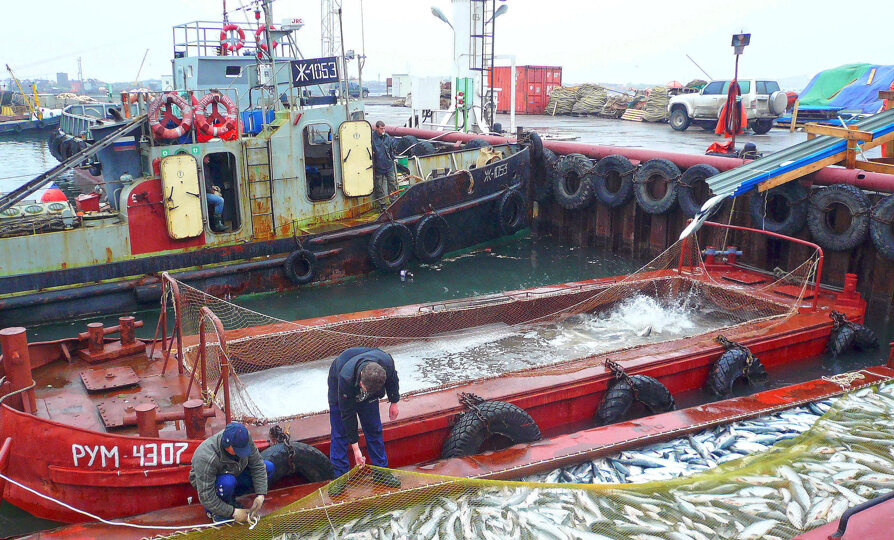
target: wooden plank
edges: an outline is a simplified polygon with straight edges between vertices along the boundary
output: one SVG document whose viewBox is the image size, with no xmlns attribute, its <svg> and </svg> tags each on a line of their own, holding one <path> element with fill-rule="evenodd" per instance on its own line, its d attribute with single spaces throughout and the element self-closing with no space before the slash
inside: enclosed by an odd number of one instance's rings
<svg viewBox="0 0 894 540">
<path fill-rule="evenodd" d="M 847 169 L 854 169 L 856 166 L 856 141 L 851 139 L 847 140 L 847 148 L 845 160 L 845 165 Z"/>
<path fill-rule="evenodd" d="M 869 161 L 857 161 L 854 167 L 867 172 L 874 172 L 894 175 L 894 165 Z"/>
<path fill-rule="evenodd" d="M 894 131 L 891 132 L 876 138 L 868 142 L 864 142 L 861 146 L 864 151 L 894 141 Z"/>
<path fill-rule="evenodd" d="M 621 119 L 625 120 L 634 121 L 643 121 L 643 117 L 645 113 L 645 110 L 627 109 L 622 116 Z"/>
<path fill-rule="evenodd" d="M 844 138 L 848 140 L 871 141 L 873 138 L 872 133 L 868 132 L 860 131 L 855 128 L 850 128 L 846 129 L 842 127 L 829 126 L 810 123 L 803 126 L 806 132 L 819 135 L 827 135 L 840 138 Z"/>
<path fill-rule="evenodd" d="M 797 120 L 800 99 L 797 99 L 794 105 L 790 126 L 790 132 L 794 132 Z"/>
<path fill-rule="evenodd" d="M 758 191 L 763 192 L 777 186 L 799 178 L 828 166 L 835 164 L 843 160 L 846 156 L 847 151 L 843 151 L 813 163 L 788 172 L 760 183 L 758 186 Z"/>
<path fill-rule="evenodd" d="M 894 91 L 888 90 L 882 90 L 884 91 L 879 91 L 879 96 L 878 94 L 879 99 L 886 99 L 891 100 L 889 99 L 894 99 Z"/>
</svg>

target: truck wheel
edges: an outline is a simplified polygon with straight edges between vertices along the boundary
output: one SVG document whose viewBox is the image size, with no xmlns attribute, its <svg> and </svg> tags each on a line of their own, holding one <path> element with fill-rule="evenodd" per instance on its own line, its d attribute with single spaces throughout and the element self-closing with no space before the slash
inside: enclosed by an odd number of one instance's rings
<svg viewBox="0 0 894 540">
<path fill-rule="evenodd" d="M 670 117 L 670 124 L 673 129 L 677 131 L 685 131 L 689 127 L 691 120 L 685 110 L 686 109 L 679 108 L 672 110 Z"/>
<path fill-rule="evenodd" d="M 714 132 L 714 131 L 716 127 L 716 122 L 708 121 L 701 121 L 699 122 L 698 123 L 699 127 L 708 132 Z"/>
<path fill-rule="evenodd" d="M 773 119 L 762 119 L 760 120 L 756 120 L 751 127 L 755 134 L 762 135 L 768 133 L 772 128 L 774 123 Z"/>
</svg>

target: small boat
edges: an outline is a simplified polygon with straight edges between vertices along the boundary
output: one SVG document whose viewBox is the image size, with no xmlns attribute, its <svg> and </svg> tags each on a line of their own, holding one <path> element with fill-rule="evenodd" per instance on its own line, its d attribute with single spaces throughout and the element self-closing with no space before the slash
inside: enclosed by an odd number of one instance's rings
<svg viewBox="0 0 894 540">
<path fill-rule="evenodd" d="M 133 317 L 125 317 L 112 329 L 93 322 L 79 337 L 26 345 L 24 328 L 1 330 L 5 382 L 0 387 L 0 443 L 7 446 L 0 472 L 24 486 L 97 516 L 113 518 L 194 503 L 197 495 L 187 480 L 192 454 L 203 439 L 233 419 L 246 423 L 262 450 L 278 442 L 266 440 L 273 425 L 325 455 L 329 448 L 329 418 L 323 402 L 285 413 L 262 410 L 245 384 L 248 377 L 272 377 L 290 367 L 309 378 L 312 366 L 327 366 L 332 357 L 350 346 L 378 346 L 394 352 L 404 391 L 399 418 L 383 427 L 391 467 L 404 467 L 428 463 L 441 458 L 456 417 L 465 408 L 456 395 L 464 393 L 522 408 L 546 438 L 571 433 L 596 425 L 595 414 L 615 377 L 606 364 L 608 358 L 632 376 L 652 377 L 672 394 L 703 388 L 731 341 L 748 348 L 771 375 L 776 367 L 821 355 L 836 325 L 828 314 L 835 310 L 852 322 L 862 322 L 866 304 L 856 291 L 856 276 L 850 276 L 843 291 L 820 286 L 822 250 L 800 239 L 787 239 L 817 250 L 798 270 L 778 276 L 743 263 L 739 250 L 700 249 L 697 241 L 688 238 L 635 274 L 469 298 L 322 317 L 292 322 L 275 320 L 218 299 L 164 275 L 165 307 L 156 325 L 157 342 L 135 340 Z M 509 336 L 526 350 L 525 337 L 545 328 L 547 333 L 576 318 L 603 317 L 633 295 L 663 300 L 685 299 L 698 314 L 715 314 L 714 324 L 693 333 L 661 337 L 659 330 L 638 338 L 636 327 L 615 346 L 593 352 L 571 348 L 567 356 L 520 365 L 508 361 L 512 351 L 499 353 L 494 363 L 506 369 L 443 380 L 440 375 L 407 392 L 414 375 L 401 351 L 424 353 L 439 343 L 481 342 L 483 335 Z M 72 522 L 85 520 L 83 515 L 9 482 L 1 493 L 7 501 L 41 518 Z M 737 234 L 776 234 L 707 222 L 707 226 Z M 274 487 L 302 487 L 307 479 L 292 476 L 279 479 Z M 442 373 L 459 372 L 475 357 L 456 358 Z M 283 400 L 295 404 L 305 398 L 305 390 L 293 387 Z M 464 448 L 465 455 L 475 454 L 499 442 L 483 437 L 478 448 Z M 549 349 L 561 348 L 554 339 L 546 341 Z M 120 331 L 120 340 L 106 336 Z M 116 505 L 106 503 L 113 492 Z"/>
</svg>

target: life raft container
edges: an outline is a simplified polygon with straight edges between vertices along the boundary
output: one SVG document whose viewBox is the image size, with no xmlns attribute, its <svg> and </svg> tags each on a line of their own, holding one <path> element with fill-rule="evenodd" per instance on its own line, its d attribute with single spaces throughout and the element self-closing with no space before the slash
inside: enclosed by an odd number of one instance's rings
<svg viewBox="0 0 894 540">
<path fill-rule="evenodd" d="M 238 111 L 236 106 L 231 99 L 224 95 L 215 93 L 209 93 L 202 97 L 195 106 L 194 117 L 195 115 L 195 124 L 198 132 L 210 137 L 221 137 L 233 130 L 236 126 Z M 210 104 L 211 112 L 206 116 L 205 110 Z M 222 104 L 225 108 L 225 114 L 222 114 L 219 109 Z"/>
<path fill-rule="evenodd" d="M 149 124 L 154 138 L 159 140 L 176 139 L 188 133 L 192 126 L 194 113 L 192 107 L 181 97 L 175 93 L 168 93 L 153 99 L 148 108 Z M 182 117 L 178 118 L 173 112 L 173 105 L 180 108 Z M 166 127 L 168 123 L 172 123 L 176 126 L 172 128 Z"/>
<path fill-rule="evenodd" d="M 484 444 L 495 436 L 499 439 L 508 440 L 509 445 L 538 441 L 542 438 L 540 430 L 533 418 L 524 410 L 513 404 L 501 401 L 484 401 L 481 397 L 463 393 L 461 400 L 469 409 L 460 415 L 443 445 L 441 455 L 442 459 L 474 455 L 480 453 Z"/>
<path fill-rule="evenodd" d="M 222 49 L 228 51 L 238 51 L 244 47 L 245 41 L 245 33 L 238 25 L 231 23 L 224 25 L 220 33 L 220 44 Z M 234 43 L 230 38 L 228 33 L 232 31 L 236 31 L 238 37 Z"/>
</svg>

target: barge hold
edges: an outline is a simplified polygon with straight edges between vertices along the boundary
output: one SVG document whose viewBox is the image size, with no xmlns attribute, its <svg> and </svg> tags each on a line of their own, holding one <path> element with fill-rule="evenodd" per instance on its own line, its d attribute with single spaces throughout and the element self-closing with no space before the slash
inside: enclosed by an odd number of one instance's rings
<svg viewBox="0 0 894 540">
<path fill-rule="evenodd" d="M 362 345 L 389 348 L 402 344 L 424 349 L 432 338 L 446 338 L 493 324 L 525 328 L 559 323 L 575 316 L 605 313 L 636 292 L 662 301 L 688 295 L 701 301 L 700 308 L 728 314 L 733 324 L 696 335 L 560 360 L 554 363 L 438 387 L 436 383 L 405 396 L 401 419 L 385 424 L 384 435 L 391 464 L 399 467 L 438 459 L 461 405 L 454 399 L 458 392 L 474 393 L 486 399 L 505 401 L 527 410 L 546 437 L 592 427 L 597 408 L 613 378 L 603 364 L 608 357 L 632 375 L 653 376 L 673 393 L 701 388 L 723 350 L 713 339 L 720 334 L 749 348 L 771 374 L 776 366 L 821 354 L 834 327 L 829 313 L 836 309 L 853 322 L 862 322 L 865 303 L 855 291 L 856 275 L 840 293 L 819 286 L 823 251 L 802 241 L 813 253 L 801 264 L 779 275 L 754 270 L 733 248 L 723 260 L 698 242 L 720 246 L 726 229 L 752 234 L 768 234 L 710 223 L 709 229 L 676 245 L 635 274 L 467 299 L 324 317 L 290 323 L 248 311 L 165 277 L 166 306 L 156 327 L 159 340 L 146 347 L 133 339 L 131 318 L 121 320 L 121 340 L 105 343 L 103 327 L 94 324 L 80 338 L 23 346 L 24 330 L 4 332 L 4 395 L 12 392 L 0 409 L 0 439 L 11 438 L 7 474 L 16 481 L 106 519 L 187 503 L 196 494 L 187 481 L 189 457 L 204 437 L 233 419 L 253 424 L 253 437 L 262 440 L 273 422 L 326 454 L 329 447 L 329 418 L 325 412 L 270 416 L 259 410 L 241 379 L 247 375 L 282 365 L 299 365 L 332 357 L 348 347 Z M 39 517 L 77 522 L 84 517 L 9 484 L 3 498 Z M 111 489 L 116 495 L 116 506 L 105 503 Z"/>
</svg>

